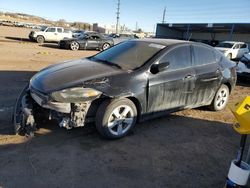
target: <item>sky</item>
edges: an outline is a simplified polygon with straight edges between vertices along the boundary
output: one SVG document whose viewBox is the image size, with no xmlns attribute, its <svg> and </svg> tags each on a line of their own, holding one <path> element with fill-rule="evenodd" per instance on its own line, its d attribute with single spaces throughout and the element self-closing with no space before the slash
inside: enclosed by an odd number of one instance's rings
<svg viewBox="0 0 250 188">
<path fill-rule="evenodd" d="M 165 21 L 168 23 L 243 23 L 250 23 L 250 0 L 236 0 L 238 1 L 230 0 L 121 0 L 120 11 L 120 24 L 128 27 L 131 29 L 136 29 L 136 21 L 140 29 L 148 32 L 152 32 L 155 30 L 156 24 L 162 22 L 164 6 L 166 9 L 166 14 Z M 106 24 L 111 25 L 115 25 L 116 21 L 116 16 L 117 0 L 0 0 L 0 11 L 7 12 L 16 12 L 30 14 L 40 16 L 52 20 L 64 19 L 67 21 L 78 21 L 90 23 L 98 23 L 104 25 Z"/>
</svg>

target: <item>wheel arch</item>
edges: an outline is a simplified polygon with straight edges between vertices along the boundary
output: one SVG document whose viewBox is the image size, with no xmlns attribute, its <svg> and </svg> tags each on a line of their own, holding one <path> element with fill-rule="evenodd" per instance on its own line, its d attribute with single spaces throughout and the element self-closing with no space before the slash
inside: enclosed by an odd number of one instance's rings
<svg viewBox="0 0 250 188">
<path fill-rule="evenodd" d="M 137 116 L 137 121 L 139 121 L 141 114 L 142 108 L 140 103 L 138 99 L 134 97 L 130 96 L 129 97 L 125 97 L 132 101 L 135 105 L 137 110 L 137 115 L 138 117 Z"/>
<path fill-rule="evenodd" d="M 232 86 L 230 82 L 223 82 L 225 83 L 221 83 L 225 85 L 229 88 L 229 92 L 230 94 L 232 90 Z"/>
<path fill-rule="evenodd" d="M 142 107 L 139 100 L 135 97 L 134 96 L 114 97 L 104 96 L 106 97 L 95 99 L 96 100 L 92 101 L 92 105 L 89 107 L 92 108 L 92 113 L 97 111 L 98 107 L 99 109 L 100 104 L 106 100 L 112 100 L 126 98 L 133 102 L 136 108 L 137 112 L 137 121 L 139 121 L 141 115 Z"/>
</svg>

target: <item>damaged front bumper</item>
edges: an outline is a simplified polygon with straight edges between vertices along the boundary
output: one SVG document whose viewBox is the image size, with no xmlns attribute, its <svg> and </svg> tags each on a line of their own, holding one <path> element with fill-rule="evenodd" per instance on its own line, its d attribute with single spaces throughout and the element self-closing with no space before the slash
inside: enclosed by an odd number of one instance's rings
<svg viewBox="0 0 250 188">
<path fill-rule="evenodd" d="M 55 120 L 58 122 L 59 126 L 68 129 L 75 127 L 80 127 L 84 126 L 86 122 L 91 121 L 87 119 L 87 113 L 90 107 L 91 101 L 86 101 L 79 103 L 65 103 L 57 102 L 50 100 L 48 96 L 34 90 L 28 88 L 28 85 L 21 93 L 17 100 L 14 110 L 14 114 L 13 117 L 15 130 L 16 134 L 24 135 L 29 136 L 33 136 L 35 131 L 38 124 L 41 124 L 41 121 L 51 120 Z"/>
</svg>

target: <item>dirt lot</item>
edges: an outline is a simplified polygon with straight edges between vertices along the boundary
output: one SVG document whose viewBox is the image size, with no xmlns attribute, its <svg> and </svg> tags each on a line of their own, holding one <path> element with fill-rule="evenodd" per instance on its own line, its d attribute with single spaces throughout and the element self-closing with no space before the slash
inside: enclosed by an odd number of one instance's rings
<svg viewBox="0 0 250 188">
<path fill-rule="evenodd" d="M 48 65 L 70 59 L 82 58 L 96 53 L 96 51 L 80 51 L 76 52 L 58 49 L 56 44 L 48 44 L 40 45 L 27 41 L 29 30 L 25 29 L 0 26 L 0 81 L 1 85 L 0 92 L 0 187 L 133 187 L 223 187 L 231 160 L 235 157 L 239 143 L 240 136 L 232 130 L 231 125 L 234 119 L 228 108 L 222 112 L 212 112 L 204 108 L 180 112 L 157 119 L 138 124 L 130 135 L 123 139 L 115 141 L 108 141 L 101 138 L 92 124 L 82 128 L 69 131 L 59 128 L 56 124 L 49 124 L 38 130 L 36 136 L 32 139 L 14 135 L 12 131 L 11 116 L 16 97 L 35 72 Z M 250 85 L 243 81 L 236 88 L 231 95 L 230 103 L 234 103 L 250 93 Z"/>
</svg>

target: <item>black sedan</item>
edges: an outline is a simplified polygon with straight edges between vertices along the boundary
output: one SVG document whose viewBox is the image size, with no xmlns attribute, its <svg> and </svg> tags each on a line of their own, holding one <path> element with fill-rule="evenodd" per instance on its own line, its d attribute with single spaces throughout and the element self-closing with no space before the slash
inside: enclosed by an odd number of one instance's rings
<svg viewBox="0 0 250 188">
<path fill-rule="evenodd" d="M 244 54 L 242 58 L 239 61 L 237 65 L 237 74 L 240 79 L 240 77 L 242 78 L 246 78 L 250 79 L 250 53 L 246 53 L 248 54 Z"/>
<path fill-rule="evenodd" d="M 105 50 L 109 48 L 114 45 L 113 39 L 108 37 L 106 37 L 96 32 L 85 32 L 83 36 L 81 36 L 78 38 L 65 39 L 60 41 L 59 43 L 59 47 L 61 48 L 75 50 L 83 49 L 86 50 Z"/>
<path fill-rule="evenodd" d="M 177 40 L 157 39 L 146 39 L 144 40 L 132 40 L 121 43 L 94 56 L 82 59 L 66 62 L 48 67 L 42 70 L 32 77 L 28 86 L 21 94 L 16 105 L 14 118 L 16 131 L 19 133 L 30 134 L 35 130 L 35 126 L 42 123 L 40 120 L 53 119 L 57 120 L 60 127 L 64 127 L 68 129 L 84 126 L 88 122 L 94 121 L 98 131 L 103 136 L 107 138 L 120 138 L 126 135 L 138 121 L 142 121 L 146 119 L 172 112 L 202 106 L 208 106 L 213 110 L 218 111 L 224 109 L 228 101 L 229 95 L 235 86 L 236 78 L 236 64 L 228 59 L 222 54 L 213 48 L 204 44 Z"/>
</svg>

